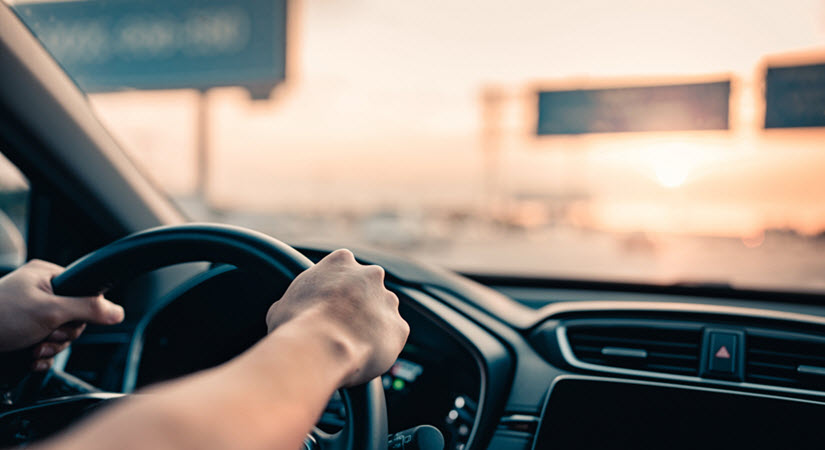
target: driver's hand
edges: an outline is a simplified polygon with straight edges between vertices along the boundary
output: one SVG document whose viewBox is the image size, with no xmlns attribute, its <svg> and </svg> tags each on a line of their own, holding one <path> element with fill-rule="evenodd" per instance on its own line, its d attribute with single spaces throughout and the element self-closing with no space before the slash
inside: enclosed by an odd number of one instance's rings
<svg viewBox="0 0 825 450">
<path fill-rule="evenodd" d="M 409 333 L 409 326 L 399 314 L 397 296 L 384 287 L 384 270 L 378 266 L 364 266 L 355 261 L 353 254 L 348 250 L 337 250 L 297 277 L 292 283 L 282 298 L 270 308 L 266 320 L 269 332 L 289 321 L 294 321 L 305 327 L 314 328 L 320 332 L 334 332 L 354 354 L 356 371 L 346 377 L 341 388 L 365 383 L 389 369 L 401 351 Z"/>
<path fill-rule="evenodd" d="M 80 335 L 85 327 L 85 322 L 104 324 L 113 324 L 121 322 L 124 317 L 123 309 L 100 296 L 94 297 L 60 297 L 52 292 L 51 279 L 65 270 L 58 265 L 38 260 L 33 260 L 0 279 L 0 352 L 17 350 L 33 346 L 32 363 L 32 370 L 47 370 L 51 365 L 52 357 L 67 347 L 69 343 Z"/>
</svg>

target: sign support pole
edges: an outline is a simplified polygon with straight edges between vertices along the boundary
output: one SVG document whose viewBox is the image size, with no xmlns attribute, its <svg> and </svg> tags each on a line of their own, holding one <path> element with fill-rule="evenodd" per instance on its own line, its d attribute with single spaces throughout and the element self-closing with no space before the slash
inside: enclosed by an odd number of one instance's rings
<svg viewBox="0 0 825 450">
<path fill-rule="evenodd" d="M 501 117 L 501 104 L 504 98 L 503 92 L 496 88 L 487 88 L 482 93 L 482 139 L 481 144 L 483 156 L 483 175 L 484 209 L 488 218 L 494 218 L 497 214 L 499 170 L 501 147 L 500 125 Z"/>
<path fill-rule="evenodd" d="M 195 195 L 198 200 L 202 201 L 205 206 L 208 206 L 208 194 L 207 189 L 208 185 L 209 165 L 209 117 L 208 94 L 207 90 L 199 90 L 197 96 L 195 134 Z"/>
</svg>

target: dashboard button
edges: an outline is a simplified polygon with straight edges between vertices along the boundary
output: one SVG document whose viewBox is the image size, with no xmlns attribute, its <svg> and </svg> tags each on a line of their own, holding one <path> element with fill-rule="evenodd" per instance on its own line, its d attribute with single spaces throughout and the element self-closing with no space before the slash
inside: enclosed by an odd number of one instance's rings
<svg viewBox="0 0 825 450">
<path fill-rule="evenodd" d="M 736 368 L 736 363 L 738 356 L 737 335 L 732 333 L 716 332 L 711 332 L 710 337 L 708 371 L 721 374 L 731 375 L 735 374 Z"/>
<path fill-rule="evenodd" d="M 707 377 L 741 380 L 742 376 L 744 355 L 745 333 L 735 329 L 712 329 L 705 328 L 704 333 L 701 367 L 701 375 Z"/>
</svg>

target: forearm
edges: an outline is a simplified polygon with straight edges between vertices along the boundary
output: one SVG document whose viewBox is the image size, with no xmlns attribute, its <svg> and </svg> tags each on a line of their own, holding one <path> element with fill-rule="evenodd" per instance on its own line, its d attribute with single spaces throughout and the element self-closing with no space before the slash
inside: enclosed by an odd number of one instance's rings
<svg viewBox="0 0 825 450">
<path fill-rule="evenodd" d="M 278 329 L 243 355 L 222 366 L 147 390 L 141 398 L 128 399 L 66 435 L 46 444 L 63 449 L 130 448 L 269 448 L 295 450 L 317 420 L 332 393 L 357 365 L 359 350 L 337 339 L 334 330 L 325 331 L 309 317 L 305 320 L 297 319 Z"/>
</svg>

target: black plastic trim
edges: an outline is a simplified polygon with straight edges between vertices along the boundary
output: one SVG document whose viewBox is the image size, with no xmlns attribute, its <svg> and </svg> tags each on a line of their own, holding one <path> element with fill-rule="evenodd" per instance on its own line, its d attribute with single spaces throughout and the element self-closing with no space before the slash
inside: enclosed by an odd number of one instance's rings
<svg viewBox="0 0 825 450">
<path fill-rule="evenodd" d="M 785 401 L 816 404 L 825 406 L 825 402 L 801 399 L 797 398 L 757 393 L 746 392 L 708 387 L 697 387 L 661 382 L 619 378 L 611 378 L 595 376 L 581 375 L 564 375 L 555 378 L 547 391 L 541 413 L 540 419 L 532 448 L 534 450 L 542 450 L 536 448 L 540 431 L 546 414 L 547 407 L 553 391 L 558 382 L 564 380 L 577 380 L 596 381 L 608 383 L 625 384 L 632 384 L 648 386 L 654 386 L 693 391 L 700 391 L 752 397 L 777 399 Z"/>
<path fill-rule="evenodd" d="M 488 443 L 495 431 L 500 416 L 504 409 L 512 379 L 513 361 L 506 347 L 486 331 L 434 298 L 418 290 L 396 286 L 389 283 L 388 287 L 401 293 L 412 301 L 409 305 L 451 335 L 473 356 L 480 372 L 480 387 L 477 411 L 473 427 L 466 444 L 466 448 L 481 448 Z"/>
</svg>

